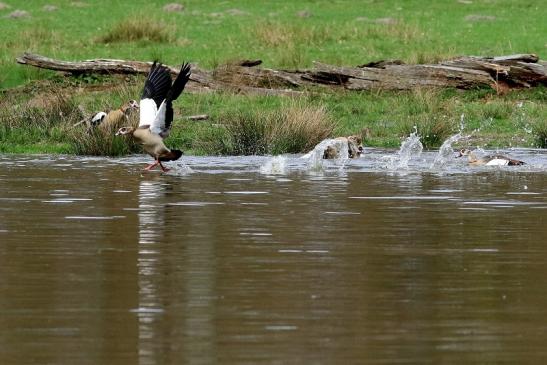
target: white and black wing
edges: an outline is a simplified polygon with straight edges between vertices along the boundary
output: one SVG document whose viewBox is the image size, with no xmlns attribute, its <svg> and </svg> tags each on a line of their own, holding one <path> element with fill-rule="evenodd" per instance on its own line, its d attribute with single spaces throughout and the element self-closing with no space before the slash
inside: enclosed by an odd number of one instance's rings
<svg viewBox="0 0 547 365">
<path fill-rule="evenodd" d="M 108 114 L 102 111 L 97 113 L 91 118 L 91 123 L 90 121 L 91 126 L 95 127 L 101 124 L 104 120 L 107 115 Z"/>
<path fill-rule="evenodd" d="M 150 125 L 150 130 L 154 133 L 158 134 L 164 138 L 168 135 L 173 119 L 173 111 L 172 102 L 178 98 L 182 92 L 191 75 L 190 65 L 186 63 L 182 65 L 181 70 L 178 75 L 171 88 L 169 89 L 165 98 L 160 105 L 153 122 Z"/>
<path fill-rule="evenodd" d="M 152 65 L 144 86 L 140 104 L 140 115 L 139 126 L 147 125 L 151 126 L 154 122 L 161 104 L 166 98 L 171 88 L 172 82 L 169 69 L 155 61 Z"/>
</svg>

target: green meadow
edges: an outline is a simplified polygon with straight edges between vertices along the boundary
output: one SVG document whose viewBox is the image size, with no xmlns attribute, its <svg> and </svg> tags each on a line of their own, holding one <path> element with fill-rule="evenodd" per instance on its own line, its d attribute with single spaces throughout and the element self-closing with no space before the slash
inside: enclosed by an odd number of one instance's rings
<svg viewBox="0 0 547 365">
<path fill-rule="evenodd" d="M 88 75 L 75 78 L 16 64 L 15 57 L 26 51 L 64 60 L 107 58 L 150 61 L 156 59 L 172 66 L 188 61 L 210 70 L 234 59 L 262 59 L 265 67 L 293 69 L 310 67 L 314 61 L 351 66 L 384 59 L 400 59 L 407 63 L 429 63 L 460 55 L 494 56 L 521 53 L 534 53 L 547 60 L 547 9 L 541 1 L 523 0 L 444 0 L 432 2 L 423 0 L 305 1 L 236 1 L 185 0 L 181 11 L 165 11 L 168 1 L 37 1 L 2 0 L 0 7 L 0 152 L 103 154 L 114 155 L 139 151 L 138 147 L 104 137 L 89 138 L 84 129 L 73 128 L 74 124 L 91 112 L 117 107 L 127 99 L 139 97 L 144 77 L 111 77 Z M 365 133 L 368 146 L 396 147 L 416 126 L 427 148 L 438 147 L 447 136 L 458 131 L 463 120 L 464 132 L 471 135 L 470 143 L 484 147 L 545 146 L 547 134 L 546 92 L 544 87 L 498 95 L 492 90 L 415 90 L 407 92 L 357 92 L 316 90 L 298 98 L 235 95 L 230 93 L 185 94 L 175 103 L 176 115 L 172 133 L 166 144 L 197 154 L 235 154 L 301 152 L 325 136 Z M 193 114 L 209 114 L 209 121 L 189 122 L 185 117 Z"/>
</svg>

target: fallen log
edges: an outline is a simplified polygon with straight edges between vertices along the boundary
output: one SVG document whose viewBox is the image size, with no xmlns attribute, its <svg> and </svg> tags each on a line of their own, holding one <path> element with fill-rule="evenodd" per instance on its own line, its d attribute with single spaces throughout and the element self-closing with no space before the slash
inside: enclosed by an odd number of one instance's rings
<svg viewBox="0 0 547 365">
<path fill-rule="evenodd" d="M 219 66 L 213 72 L 204 70 L 192 64 L 192 74 L 190 78 L 189 91 L 198 92 L 208 92 L 218 90 L 249 94 L 293 96 L 302 94 L 302 90 L 311 85 L 326 87 L 343 88 L 350 90 L 406 90 L 425 87 L 430 88 L 449 88 L 468 89 L 482 87 L 491 87 L 499 91 L 513 88 L 530 87 L 547 84 L 546 64 L 532 54 L 523 54 L 497 57 L 459 57 L 436 64 L 409 65 L 397 60 L 373 62 L 357 67 L 344 67 L 315 62 L 313 68 L 308 70 L 275 70 L 257 67 L 261 60 L 245 60 Z M 61 61 L 34 54 L 25 53 L 16 60 L 21 64 L 76 74 L 87 73 L 147 73 L 152 62 L 100 59 L 77 62 Z M 175 76 L 179 69 L 168 66 Z"/>
<path fill-rule="evenodd" d="M 467 69 L 480 70 L 488 73 L 496 83 L 504 82 L 510 87 L 530 87 L 547 83 L 547 77 L 545 65 L 538 63 L 539 59 L 536 55 L 525 55 L 515 55 L 489 58 L 475 57 L 462 57 L 440 63 L 443 65 L 452 66 Z"/>
<path fill-rule="evenodd" d="M 25 52 L 21 56 L 16 59 L 17 63 L 45 69 L 66 72 L 77 75 L 82 74 L 96 73 L 101 74 L 146 74 L 149 72 L 152 62 L 109 59 L 97 59 L 75 62 L 58 60 L 35 54 Z M 202 84 L 207 84 L 211 79 L 210 72 L 199 69 L 196 65 L 192 65 L 192 74 L 189 80 Z M 180 69 L 166 65 L 173 76 L 178 75 Z"/>
<path fill-rule="evenodd" d="M 271 70 L 272 69 L 249 67 L 229 64 L 227 65 L 221 65 L 214 70 L 212 75 L 214 80 L 228 84 L 272 89 L 287 88 L 297 88 L 303 86 L 303 80 L 294 72 Z"/>
<path fill-rule="evenodd" d="M 480 70 L 470 70 L 451 66 L 433 65 L 387 65 L 383 68 L 372 68 L 368 67 L 352 68 L 328 65 L 315 62 L 314 69 L 305 73 L 302 77 L 314 82 L 341 86 L 350 90 L 369 90 L 373 89 L 392 90 L 405 90 L 423 87 L 449 87 L 465 89 L 476 87 L 492 86 L 494 81 L 488 73 Z"/>
</svg>

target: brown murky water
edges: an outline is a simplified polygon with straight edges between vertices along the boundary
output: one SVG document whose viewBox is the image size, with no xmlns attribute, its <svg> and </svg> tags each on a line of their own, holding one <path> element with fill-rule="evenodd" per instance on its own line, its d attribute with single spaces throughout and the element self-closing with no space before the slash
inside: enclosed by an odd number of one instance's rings
<svg viewBox="0 0 547 365">
<path fill-rule="evenodd" d="M 321 171 L 307 171 L 296 158 L 284 160 L 281 174 L 259 173 L 266 158 L 184 158 L 189 167 L 177 167 L 173 174 L 141 173 L 145 159 L 138 157 L 119 160 L 0 155 L 0 364 L 335 364 L 542 363 L 547 357 L 547 188 L 546 155 L 534 154 L 535 168 L 468 169 L 459 165 L 440 171 L 415 168 L 388 170 L 358 160 Z M 424 153 L 416 166 L 434 158 Z"/>
</svg>

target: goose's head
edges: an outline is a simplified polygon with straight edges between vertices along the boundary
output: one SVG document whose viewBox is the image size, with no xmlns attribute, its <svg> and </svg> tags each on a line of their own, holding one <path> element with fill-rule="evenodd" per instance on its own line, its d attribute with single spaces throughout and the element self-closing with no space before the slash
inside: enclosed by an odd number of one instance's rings
<svg viewBox="0 0 547 365">
<path fill-rule="evenodd" d="M 362 137 L 361 137 L 357 135 L 353 135 L 348 137 L 348 154 L 350 158 L 358 158 L 363 152 Z"/>
<path fill-rule="evenodd" d="M 125 135 L 132 134 L 134 132 L 135 128 L 131 127 L 122 127 L 114 134 L 117 136 L 121 135 Z"/>
<path fill-rule="evenodd" d="M 139 104 L 136 100 L 132 99 L 133 100 L 130 100 L 126 103 L 120 108 L 123 113 L 127 115 L 128 115 L 132 112 L 139 109 Z"/>
</svg>

